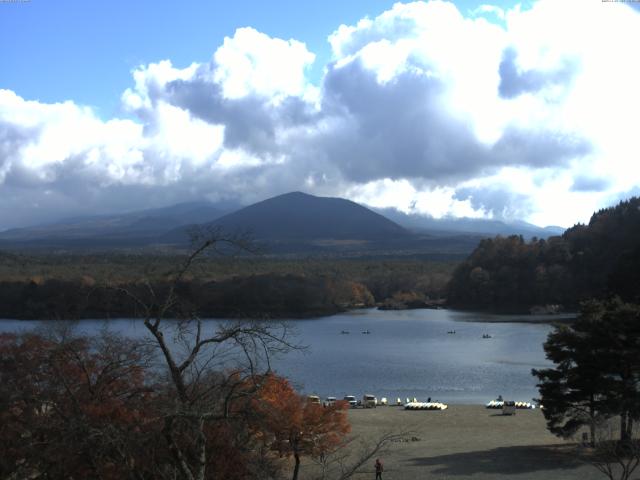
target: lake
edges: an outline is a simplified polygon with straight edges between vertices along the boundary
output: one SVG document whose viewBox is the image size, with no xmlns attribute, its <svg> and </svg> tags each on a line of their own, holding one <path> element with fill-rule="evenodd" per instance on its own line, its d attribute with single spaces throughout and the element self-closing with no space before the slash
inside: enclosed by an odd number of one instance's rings
<svg viewBox="0 0 640 480">
<path fill-rule="evenodd" d="M 526 401 L 538 396 L 535 379 L 531 374 L 531 368 L 543 368 L 551 364 L 545 358 L 542 345 L 551 329 L 551 325 L 536 323 L 511 323 L 522 318 L 514 316 L 492 315 L 446 310 L 383 311 L 367 309 L 317 319 L 288 321 L 296 333 L 295 342 L 309 346 L 304 352 L 292 352 L 273 361 L 274 369 L 291 380 L 302 391 L 324 397 L 331 395 L 341 398 L 345 395 L 362 396 L 365 392 L 390 399 L 412 397 L 425 401 L 427 397 L 452 404 L 482 404 L 501 395 L 505 398 Z M 109 328 L 134 337 L 145 335 L 146 331 L 140 321 L 122 319 L 108 321 Z M 45 322 L 29 322 L 0 319 L 0 331 L 18 331 L 32 328 Z M 85 320 L 78 323 L 78 330 L 92 334 L 107 323 L 102 320 Z M 482 339 L 483 334 L 489 334 L 492 338 Z M 360 333 L 367 329 L 371 334 Z M 446 333 L 455 330 L 455 334 Z"/>
</svg>

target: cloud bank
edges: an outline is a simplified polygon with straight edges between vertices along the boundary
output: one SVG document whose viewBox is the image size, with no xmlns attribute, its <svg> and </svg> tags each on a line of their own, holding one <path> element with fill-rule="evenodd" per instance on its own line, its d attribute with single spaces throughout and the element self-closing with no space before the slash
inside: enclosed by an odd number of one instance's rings
<svg viewBox="0 0 640 480">
<path fill-rule="evenodd" d="M 412 213 L 528 220 L 535 223 L 568 225 L 586 220 L 593 210 L 640 186 L 640 146 L 636 132 L 640 105 L 640 66 L 634 61 L 640 38 L 640 13 L 621 3 L 540 0 L 527 10 L 517 7 L 509 12 L 487 5 L 466 18 L 452 3 L 436 1 L 399 4 L 375 18 L 364 18 L 354 25 L 341 25 L 327 37 L 334 55 L 318 85 L 309 81 L 309 70 L 316 58 L 300 40 L 272 38 L 247 26 L 224 40 L 208 62 L 177 69 L 169 59 L 140 66 L 132 73 L 132 84 L 122 95 L 123 118 L 101 119 L 90 108 L 71 102 L 48 104 L 23 98 L 8 89 L 0 91 L 0 229 L 72 215 L 138 209 L 205 197 L 213 200 L 232 199 L 247 203 L 292 190 L 347 197 L 378 207 L 390 206 Z"/>
</svg>

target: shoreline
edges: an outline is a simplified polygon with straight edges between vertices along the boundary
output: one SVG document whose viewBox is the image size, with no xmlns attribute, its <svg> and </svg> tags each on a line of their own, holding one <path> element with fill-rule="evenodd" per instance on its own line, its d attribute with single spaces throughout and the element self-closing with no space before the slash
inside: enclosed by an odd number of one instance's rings
<svg viewBox="0 0 640 480">
<path fill-rule="evenodd" d="M 577 313 L 540 314 L 520 313 L 509 313 L 481 310 L 469 310 L 446 306 L 437 308 L 430 307 L 422 308 L 394 309 L 369 306 L 365 307 L 343 308 L 335 310 L 310 312 L 303 314 L 285 314 L 254 316 L 229 316 L 225 317 L 203 316 L 201 320 L 237 320 L 241 319 L 259 321 L 315 320 L 334 317 L 341 314 L 347 314 L 361 312 L 369 310 L 384 312 L 388 311 L 423 310 L 443 310 L 477 315 L 477 317 L 461 319 L 456 321 L 475 323 L 518 323 L 541 324 L 571 323 L 578 317 Z M 67 321 L 76 322 L 93 321 L 128 320 L 142 319 L 142 317 L 106 317 L 92 316 L 90 317 L 61 319 L 11 318 L 0 318 L 0 322 L 8 321 L 27 322 L 44 322 Z"/>
<path fill-rule="evenodd" d="M 481 315 L 509 316 L 510 318 L 473 319 L 461 320 L 461 321 L 473 323 L 515 323 L 538 324 L 570 324 L 574 322 L 578 315 L 573 313 L 543 315 L 529 314 L 525 315 L 519 314 L 514 315 L 506 314 L 490 314 L 486 312 L 485 313 L 481 313 Z"/>
</svg>

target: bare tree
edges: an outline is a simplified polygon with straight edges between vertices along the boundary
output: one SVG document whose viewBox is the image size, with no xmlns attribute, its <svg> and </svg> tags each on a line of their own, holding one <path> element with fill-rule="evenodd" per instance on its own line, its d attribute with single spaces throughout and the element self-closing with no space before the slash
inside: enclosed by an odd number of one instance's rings
<svg viewBox="0 0 640 480">
<path fill-rule="evenodd" d="M 580 456 L 611 480 L 629 480 L 634 472 L 640 465 L 640 439 L 637 432 L 629 432 L 629 437 L 619 441 L 619 427 L 616 418 L 602 420 L 597 423 L 594 430 L 595 436 L 591 444 L 595 445 Z"/>
<path fill-rule="evenodd" d="M 222 423 L 228 425 L 251 414 L 241 407 L 249 404 L 245 400 L 259 389 L 258 383 L 248 390 L 247 386 L 265 376 L 257 374 L 270 370 L 270 357 L 296 347 L 289 342 L 286 324 L 245 320 L 203 322 L 193 307 L 183 300 L 179 290 L 185 276 L 199 260 L 210 253 L 249 252 L 253 250 L 246 236 L 227 236 L 216 230 L 193 234 L 195 247 L 182 264 L 170 277 L 169 288 L 157 293 L 150 281 L 146 283 L 148 295 L 143 298 L 124 288 L 117 289 L 135 302 L 143 314 L 144 324 L 161 353 L 160 357 L 168 373 L 170 389 L 164 415 L 162 432 L 176 469 L 173 473 L 186 480 L 203 480 L 211 476 L 206 472 L 217 469 L 211 458 L 211 439 L 216 433 L 211 426 Z"/>
</svg>

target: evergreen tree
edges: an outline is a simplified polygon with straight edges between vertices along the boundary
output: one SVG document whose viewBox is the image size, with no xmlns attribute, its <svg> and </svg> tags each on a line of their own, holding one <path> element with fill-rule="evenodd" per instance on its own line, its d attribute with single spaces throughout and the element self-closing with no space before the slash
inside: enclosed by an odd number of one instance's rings
<svg viewBox="0 0 640 480">
<path fill-rule="evenodd" d="M 584 426 L 590 427 L 592 443 L 595 435 L 596 424 L 600 418 L 619 416 L 621 423 L 620 433 L 622 441 L 629 440 L 634 420 L 640 419 L 640 307 L 615 299 L 608 302 L 590 302 L 583 304 L 581 315 L 571 326 L 559 326 L 551 333 L 544 345 L 547 358 L 555 363 L 554 368 L 531 371 L 541 381 L 538 385 L 549 431 L 559 436 L 569 437 Z"/>
</svg>

